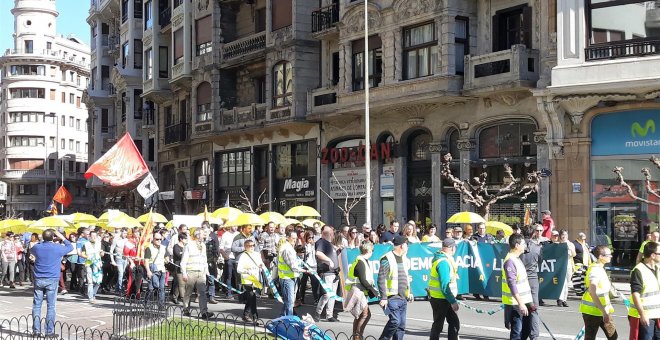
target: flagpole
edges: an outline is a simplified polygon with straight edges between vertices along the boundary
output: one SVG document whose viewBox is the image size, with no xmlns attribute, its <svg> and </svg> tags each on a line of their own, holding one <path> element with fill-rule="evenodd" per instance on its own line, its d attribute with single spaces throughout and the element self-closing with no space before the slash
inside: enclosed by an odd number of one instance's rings
<svg viewBox="0 0 660 340">
<path fill-rule="evenodd" d="M 366 193 L 366 224 L 371 225 L 371 178 L 370 139 L 370 127 L 369 94 L 370 81 L 369 76 L 369 46 L 368 39 L 369 41 L 368 12 L 368 0 L 364 0 L 364 61 L 364 75 L 363 77 L 364 81 L 365 111 L 364 115 L 365 129 L 365 161 L 366 175 L 365 177 L 366 185 L 365 189 Z"/>
</svg>

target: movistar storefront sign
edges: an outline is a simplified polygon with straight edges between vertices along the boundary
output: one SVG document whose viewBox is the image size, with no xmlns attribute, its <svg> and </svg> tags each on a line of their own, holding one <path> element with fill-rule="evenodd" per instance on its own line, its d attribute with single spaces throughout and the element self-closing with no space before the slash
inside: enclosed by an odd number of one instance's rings
<svg viewBox="0 0 660 340">
<path fill-rule="evenodd" d="M 604 114 L 597 116 L 592 122 L 592 155 L 596 156 L 619 155 L 654 154 L 660 153 L 660 118 L 660 110 L 656 109 L 643 109 Z"/>
</svg>

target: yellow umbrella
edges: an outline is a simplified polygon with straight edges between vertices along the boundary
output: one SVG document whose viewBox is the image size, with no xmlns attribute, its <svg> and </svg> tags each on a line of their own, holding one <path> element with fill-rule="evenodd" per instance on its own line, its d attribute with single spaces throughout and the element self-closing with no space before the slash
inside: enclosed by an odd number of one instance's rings
<svg viewBox="0 0 660 340">
<path fill-rule="evenodd" d="M 233 220 L 229 221 L 226 225 L 231 226 L 254 225 L 261 225 L 265 224 L 264 220 L 262 218 L 255 214 L 251 213 L 243 213 Z"/>
<path fill-rule="evenodd" d="M 94 216 L 90 214 L 76 212 L 70 215 L 69 216 L 71 222 L 75 224 L 75 223 L 79 223 L 94 224 L 96 223 L 98 219 Z"/>
<path fill-rule="evenodd" d="M 169 221 L 166 217 L 159 213 L 151 213 L 151 217 L 153 222 L 156 223 L 166 223 Z M 137 218 L 137 221 L 141 223 L 147 223 L 149 216 L 150 213 L 145 213 Z"/>
<path fill-rule="evenodd" d="M 71 229 L 76 227 L 67 221 L 63 218 L 59 216 L 49 216 L 41 219 L 29 225 L 26 231 L 29 232 L 38 232 L 36 233 L 42 232 L 47 229 L 55 229 L 60 228 Z"/>
<path fill-rule="evenodd" d="M 135 227 L 142 228 L 143 226 L 138 220 L 130 216 L 126 215 L 123 216 L 112 220 L 105 225 L 106 229 L 110 228 L 115 229 L 126 227 L 127 228 L 133 228 Z"/>
<path fill-rule="evenodd" d="M 315 209 L 311 207 L 302 205 L 301 206 L 297 206 L 290 209 L 283 215 L 286 217 L 319 217 L 321 216 L 319 212 Z"/>
<path fill-rule="evenodd" d="M 291 218 L 284 220 L 284 224 L 289 225 L 296 225 L 301 224 L 301 221 L 294 219 L 289 219 Z"/>
<path fill-rule="evenodd" d="M 269 222 L 273 222 L 276 224 L 284 223 L 286 219 L 283 215 L 277 212 L 266 212 L 259 215 L 264 221 Z"/>
<path fill-rule="evenodd" d="M 223 219 L 219 217 L 215 217 L 211 214 L 208 214 L 206 217 L 208 222 L 212 224 L 220 224 L 218 225 L 224 224 L 224 223 Z M 203 212 L 196 215 L 203 218 L 201 219 L 204 219 L 205 215 L 204 217 L 205 213 Z"/>
<path fill-rule="evenodd" d="M 512 227 L 504 223 L 497 221 L 487 221 L 486 224 L 486 232 L 493 235 L 496 235 L 497 231 L 501 230 L 503 231 L 505 236 L 509 236 L 514 233 Z"/>
<path fill-rule="evenodd" d="M 313 227 L 314 224 L 318 222 L 322 226 L 326 225 L 325 224 L 325 223 L 321 221 L 316 219 L 313 219 L 309 218 L 311 219 L 306 219 L 302 221 L 302 224 L 305 226 L 309 227 Z"/>
<path fill-rule="evenodd" d="M 467 224 L 486 223 L 485 219 L 481 216 L 475 213 L 471 212 L 460 212 L 451 216 L 447 221 L 447 223 L 463 224 Z"/>
<path fill-rule="evenodd" d="M 11 231 L 15 233 L 23 233 L 28 227 L 29 223 L 27 223 L 27 221 L 16 219 L 10 219 L 6 220 L 0 221 L 0 232 L 3 233 L 8 232 L 6 231 Z"/>
<path fill-rule="evenodd" d="M 168 221 L 165 225 L 166 230 L 167 229 L 171 229 L 173 226 L 172 221 Z"/>
<path fill-rule="evenodd" d="M 242 211 L 236 208 L 230 207 L 225 207 L 215 210 L 211 215 L 211 216 L 217 218 L 221 218 L 226 221 L 234 220 L 235 219 L 243 213 Z"/>
</svg>

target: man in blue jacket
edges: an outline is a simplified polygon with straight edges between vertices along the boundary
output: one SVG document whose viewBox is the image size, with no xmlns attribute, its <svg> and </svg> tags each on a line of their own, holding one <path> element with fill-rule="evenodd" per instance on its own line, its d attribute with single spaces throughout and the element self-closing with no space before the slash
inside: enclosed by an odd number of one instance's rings
<svg viewBox="0 0 660 340">
<path fill-rule="evenodd" d="M 49 338 L 59 338 L 58 334 L 54 334 L 55 319 L 56 313 L 55 306 L 61 269 L 61 263 L 62 257 L 73 250 L 72 244 L 58 231 L 51 229 L 47 229 L 42 234 L 43 242 L 33 246 L 30 253 L 35 257 L 34 270 L 34 293 L 32 313 L 34 317 L 33 331 L 35 336 L 41 336 L 41 307 L 45 295 L 47 304 L 45 336 Z M 63 242 L 63 244 L 53 243 L 54 237 L 56 237 Z"/>
<path fill-rule="evenodd" d="M 438 340 L 446 318 L 448 325 L 448 340 L 457 340 L 460 327 L 460 321 L 456 312 L 460 309 L 456 299 L 458 293 L 457 278 L 458 280 L 457 267 L 453 258 L 456 248 L 456 241 L 452 238 L 446 238 L 442 243 L 442 249 L 440 253 L 435 256 L 432 266 L 430 276 L 428 291 L 433 312 L 433 324 L 431 329 L 430 340 Z"/>
</svg>

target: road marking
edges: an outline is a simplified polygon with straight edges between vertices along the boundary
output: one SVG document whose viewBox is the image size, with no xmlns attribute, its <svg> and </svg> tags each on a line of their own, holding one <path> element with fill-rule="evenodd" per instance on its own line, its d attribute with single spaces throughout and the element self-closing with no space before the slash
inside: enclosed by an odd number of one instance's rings
<svg viewBox="0 0 660 340">
<path fill-rule="evenodd" d="M 12 302 L 4 300 L 0 300 L 0 302 L 4 303 L 5 304 L 14 304 Z"/>
<path fill-rule="evenodd" d="M 495 327 L 487 326 L 474 325 L 464 324 L 460 324 L 461 329 L 467 328 L 470 329 L 490 331 L 504 333 L 510 333 L 510 331 L 504 328 Z M 575 335 L 570 335 L 553 333 L 554 337 L 560 339 L 575 339 Z M 406 319 L 411 320 L 418 321 L 422 322 L 433 323 L 433 321 L 424 319 L 412 318 L 409 317 Z M 543 337 L 550 338 L 550 334 L 546 333 L 540 333 L 539 336 Z"/>
</svg>

